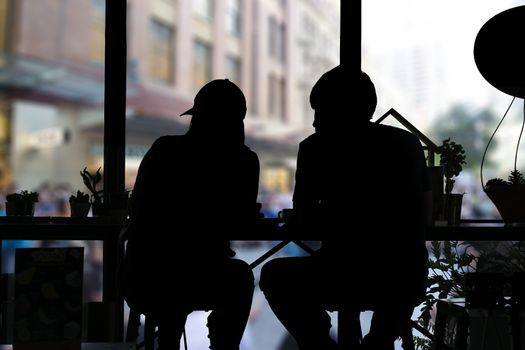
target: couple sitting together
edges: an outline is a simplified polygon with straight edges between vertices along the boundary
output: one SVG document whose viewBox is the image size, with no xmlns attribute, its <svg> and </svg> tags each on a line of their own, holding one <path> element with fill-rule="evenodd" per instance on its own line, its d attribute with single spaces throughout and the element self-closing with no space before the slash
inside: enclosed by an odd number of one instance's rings
<svg viewBox="0 0 525 350">
<path fill-rule="evenodd" d="M 427 276 L 424 228 L 425 206 L 430 189 L 422 146 L 417 138 L 404 130 L 370 122 L 377 104 L 375 86 L 364 72 L 347 72 L 340 65 L 322 75 L 311 90 L 310 103 L 315 113 L 313 124 L 315 132 L 299 144 L 293 203 L 295 218 L 287 227 L 300 233 L 315 231 L 323 246 L 311 256 L 272 259 L 263 266 L 259 284 L 275 314 L 295 339 L 300 349 L 329 349 L 337 346 L 329 333 L 331 325 L 327 309 L 339 305 L 360 310 L 374 310 L 370 331 L 359 345 L 360 349 L 393 349 L 393 342 L 399 335 L 401 322 L 405 321 L 424 297 Z M 256 208 L 260 168 L 258 156 L 245 145 L 244 124 L 246 102 L 243 92 L 227 79 L 210 81 L 196 94 L 193 107 L 181 115 L 192 115 L 190 127 L 185 135 L 163 136 L 155 141 L 141 162 L 133 191 L 126 255 L 120 270 L 120 290 L 129 305 L 155 317 L 159 326 L 159 343 L 162 349 L 178 349 L 187 314 L 203 307 L 212 311 L 207 319 L 212 350 L 238 350 L 250 311 L 255 281 L 248 263 L 234 258 L 230 243 L 218 233 L 251 229 L 257 217 Z M 223 208 L 239 214 L 235 222 L 225 222 Z M 220 208 L 208 206 L 212 197 L 220 200 Z"/>
</svg>

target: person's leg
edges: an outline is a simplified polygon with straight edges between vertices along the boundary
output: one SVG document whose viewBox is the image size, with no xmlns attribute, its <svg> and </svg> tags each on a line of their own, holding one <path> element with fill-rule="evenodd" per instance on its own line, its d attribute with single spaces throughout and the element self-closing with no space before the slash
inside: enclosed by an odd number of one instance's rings
<svg viewBox="0 0 525 350">
<path fill-rule="evenodd" d="M 214 350 L 238 350 L 249 316 L 252 302 L 254 287 L 254 279 L 252 271 L 248 264 L 242 260 L 232 259 L 222 264 L 215 266 L 212 278 L 212 288 L 211 292 L 216 294 L 211 296 L 213 303 L 212 311 L 209 316 L 207 325 L 209 329 L 210 348 Z"/>
<path fill-rule="evenodd" d="M 408 306 L 404 307 L 401 306 L 397 307 L 385 307 L 377 308 L 373 314 L 369 333 L 364 338 L 362 344 L 363 350 L 393 350 L 395 341 L 401 334 L 401 326 L 407 319 L 411 317 L 413 310 L 413 306 Z"/>
<path fill-rule="evenodd" d="M 189 313 L 181 309 L 174 309 L 171 313 L 167 313 L 162 315 L 162 316 L 158 321 L 159 334 L 158 338 L 159 350 L 179 350 L 180 346 L 181 338 L 185 325 L 187 317 Z"/>
<path fill-rule="evenodd" d="M 295 258 L 283 258 L 271 260 L 262 267 L 260 286 L 274 313 L 297 342 L 301 350 L 310 349 L 329 349 L 335 347 L 335 341 L 331 338 L 329 333 L 331 326 L 330 317 L 326 311 L 323 301 L 326 290 L 330 288 L 326 283 L 327 279 L 322 278 L 323 274 L 313 257 L 297 257 Z"/>
</svg>

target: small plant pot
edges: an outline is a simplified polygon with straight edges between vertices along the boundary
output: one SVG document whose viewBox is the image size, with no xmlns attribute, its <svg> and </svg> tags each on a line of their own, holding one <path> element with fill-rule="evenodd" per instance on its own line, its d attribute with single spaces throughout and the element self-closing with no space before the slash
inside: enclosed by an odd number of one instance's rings
<svg viewBox="0 0 525 350">
<path fill-rule="evenodd" d="M 454 193 L 444 194 L 443 214 L 444 218 L 447 222 L 448 226 L 457 226 L 460 224 L 462 203 L 463 194 Z"/>
<path fill-rule="evenodd" d="M 35 206 L 35 202 L 26 202 L 24 206 L 24 214 L 22 215 L 29 216 L 34 216 Z"/>
<path fill-rule="evenodd" d="M 102 202 L 100 201 L 94 201 L 92 204 L 92 212 L 93 216 L 103 216 L 107 215 L 105 208 Z"/>
<path fill-rule="evenodd" d="M 9 216 L 18 216 L 23 215 L 24 209 L 23 203 L 19 202 L 6 202 L 5 205 L 6 211 L 6 215 Z"/>
<path fill-rule="evenodd" d="M 496 189 L 490 189 L 486 188 L 485 192 L 494 205 L 495 205 L 503 220 L 506 224 L 515 223 L 525 223 L 525 189 L 518 189 L 511 186 Z"/>
<path fill-rule="evenodd" d="M 12 202 L 7 202 L 5 203 L 6 211 L 6 215 L 9 216 L 33 216 L 35 207 L 34 202 L 16 201 Z"/>
<path fill-rule="evenodd" d="M 70 202 L 71 216 L 72 217 L 87 217 L 88 214 L 90 209 L 91 205 L 88 201 L 88 203 L 78 202 Z"/>
</svg>

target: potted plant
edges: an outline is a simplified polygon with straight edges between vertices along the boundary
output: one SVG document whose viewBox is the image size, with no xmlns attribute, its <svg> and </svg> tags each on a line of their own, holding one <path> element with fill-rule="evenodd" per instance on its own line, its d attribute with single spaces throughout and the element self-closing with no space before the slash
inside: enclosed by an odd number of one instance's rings
<svg viewBox="0 0 525 350">
<path fill-rule="evenodd" d="M 34 216 L 34 203 L 38 202 L 38 198 L 39 196 L 38 192 L 24 190 L 19 193 L 11 193 L 6 196 L 6 214 L 9 216 Z"/>
<path fill-rule="evenodd" d="M 508 224 L 518 222 L 525 222 L 525 180 L 522 173 L 518 170 L 514 169 L 510 174 L 507 181 L 500 178 L 495 178 L 488 180 L 486 184 L 483 188 L 489 199 L 493 202 L 505 223 Z"/>
<path fill-rule="evenodd" d="M 91 205 L 90 201 L 89 194 L 85 193 L 81 191 L 77 191 L 76 195 L 71 195 L 69 198 L 70 207 L 71 211 L 71 217 L 85 217 L 88 215 Z"/>
<path fill-rule="evenodd" d="M 94 175 L 89 172 L 86 166 L 80 173 L 81 176 L 85 185 L 91 193 L 91 198 L 92 212 L 94 216 L 99 216 L 104 214 L 103 197 L 103 190 L 98 190 L 97 186 L 102 179 L 101 168 L 99 167 Z"/>
<path fill-rule="evenodd" d="M 428 334 L 434 333 L 435 311 L 435 305 L 439 299 L 460 298 L 465 298 L 468 291 L 467 274 L 482 274 L 486 273 L 499 274 L 507 276 L 522 276 L 525 269 L 525 255 L 519 242 L 491 241 L 446 241 L 442 242 L 431 241 L 431 257 L 428 261 L 429 274 L 425 299 L 420 309 L 421 313 L 418 317 L 418 324 L 429 332 L 422 332 L 426 337 L 415 337 L 416 349 L 425 350 L 434 349 L 431 336 L 428 340 Z M 476 331 L 472 327 L 471 332 Z M 506 290 L 507 296 L 510 291 Z"/>
<path fill-rule="evenodd" d="M 463 168 L 463 165 L 466 164 L 464 147 L 462 145 L 451 141 L 450 138 L 444 140 L 441 146 L 439 146 L 437 151 L 440 156 L 440 163 L 443 167 L 443 171 L 445 178 L 445 191 L 444 198 L 443 217 L 451 227 L 458 224 L 461 216 L 462 193 L 452 193 L 455 182 L 454 177 L 459 175 Z"/>
<path fill-rule="evenodd" d="M 465 297 L 465 279 L 466 273 L 474 271 L 478 256 L 467 242 L 451 241 L 437 242 L 439 241 L 431 241 L 431 257 L 428 261 L 428 267 L 430 272 L 427 282 L 427 289 L 425 299 L 421 307 L 421 313 L 418 318 L 418 324 L 429 332 L 421 332 L 426 335 L 434 333 L 435 311 L 436 302 L 440 299 Z M 433 337 L 427 338 L 415 336 L 416 349 L 429 350 L 437 348 L 432 344 Z"/>
<path fill-rule="evenodd" d="M 508 177 L 507 181 L 500 178 L 493 178 L 484 183 L 483 174 L 483 167 L 488 149 L 496 133 L 506 117 L 515 99 L 513 99 L 495 129 L 486 145 L 482 158 L 480 168 L 480 177 L 483 190 L 496 207 L 505 224 L 520 223 L 525 222 L 525 180 L 523 174 L 517 168 L 517 159 L 521 140 L 525 126 L 525 115 L 524 113 L 520 133 L 517 142 L 516 149 L 514 155 L 514 166 Z"/>
</svg>

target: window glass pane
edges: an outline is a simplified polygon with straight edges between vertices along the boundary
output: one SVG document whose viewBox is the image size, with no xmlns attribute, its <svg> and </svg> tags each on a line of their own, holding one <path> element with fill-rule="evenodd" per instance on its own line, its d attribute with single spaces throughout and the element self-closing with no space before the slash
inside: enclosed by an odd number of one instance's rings
<svg viewBox="0 0 525 350">
<path fill-rule="evenodd" d="M 99 63 L 103 63 L 104 59 L 105 41 L 105 0 L 92 0 L 92 10 L 90 34 L 90 43 L 89 52 L 90 58 L 94 61 Z"/>
<path fill-rule="evenodd" d="M 241 32 L 241 0 L 226 0 L 226 29 L 228 33 L 234 36 L 239 36 Z"/>
<path fill-rule="evenodd" d="M 149 64 L 150 70 L 150 75 L 152 79 L 162 82 L 169 83 L 173 81 L 174 49 L 174 35 L 172 27 L 152 18 L 150 25 L 151 36 L 150 43 L 151 46 L 150 51 L 150 60 Z"/>
<path fill-rule="evenodd" d="M 261 165 L 260 197 L 267 215 L 276 215 L 279 207 L 289 207 L 294 184 L 295 161 L 299 142 L 312 132 L 313 113 L 308 101 L 311 88 L 321 74 L 339 63 L 339 0 L 307 1 L 268 0 L 251 2 L 232 0 L 217 2 L 201 0 L 177 2 L 175 14 L 168 18 L 162 17 L 162 24 L 171 26 L 176 34 L 172 37 L 173 51 L 178 53 L 172 60 L 173 76 L 177 78 L 170 85 L 160 86 L 148 70 L 164 67 L 162 63 L 148 64 L 155 37 L 167 39 L 169 31 L 152 30 L 157 36 L 146 37 L 142 34 L 150 30 L 145 24 L 155 10 L 155 0 L 130 0 L 128 23 L 130 35 L 128 39 L 129 75 L 134 83 L 128 89 L 126 185 L 132 187 L 138 166 L 143 155 L 156 137 L 166 134 L 181 134 L 187 130 L 190 117 L 179 117 L 180 113 L 191 107 L 195 93 L 211 79 L 226 78 L 236 82 L 245 93 L 249 110 L 245 122 L 247 143 L 259 154 Z M 202 21 L 194 17 L 195 14 L 222 22 Z M 291 12 L 297 20 L 289 21 Z"/>
<path fill-rule="evenodd" d="M 67 198 L 72 191 L 80 190 L 86 191 L 79 173 L 84 167 L 95 171 L 102 163 L 104 78 L 104 58 L 105 0 L 73 1 L 25 1 L 17 2 L 0 0 L 0 189 L 4 192 L 24 190 L 39 190 L 43 193 L 36 207 L 36 215 L 70 215 Z M 0 198 L 1 208 L 4 201 Z"/>
<path fill-rule="evenodd" d="M 231 56 L 227 56 L 226 59 L 226 77 L 238 85 L 242 84 L 241 83 L 241 62 L 239 58 Z"/>
<path fill-rule="evenodd" d="M 213 1 L 211 0 L 192 0 L 193 8 L 195 13 L 198 15 L 208 19 L 212 18 L 213 12 Z"/>
<path fill-rule="evenodd" d="M 464 193 L 462 217 L 467 218 L 498 218 L 499 214 L 483 192 L 479 174 L 481 158 L 489 137 L 494 130 L 497 122 L 503 115 L 512 98 L 491 86 L 482 76 L 475 65 L 473 54 L 474 42 L 478 32 L 485 22 L 500 12 L 515 6 L 524 5 L 525 1 L 507 0 L 494 2 L 469 0 L 460 2 L 450 1 L 433 2 L 400 0 L 363 0 L 363 55 L 362 66 L 370 75 L 378 91 L 378 106 L 375 117 L 379 117 L 392 107 L 438 144 L 448 137 L 464 146 L 468 163 L 456 181 L 453 192 Z M 506 180 L 513 168 L 514 151 L 523 114 L 522 100 L 512 107 L 506 120 L 496 135 L 496 143 L 491 145 L 484 168 L 484 181 L 497 176 Z M 525 170 L 522 157 L 518 162 L 518 169 Z M 388 117 L 385 122 L 393 122 L 394 118 Z"/>
<path fill-rule="evenodd" d="M 269 16 L 268 31 L 268 36 L 269 40 L 268 43 L 268 47 L 269 55 L 272 57 L 276 55 L 276 47 L 277 37 L 276 28 L 277 26 L 275 18 L 272 15 L 270 18 Z"/>
<path fill-rule="evenodd" d="M 193 45 L 194 62 L 193 75 L 193 86 L 195 91 L 197 91 L 204 85 L 211 80 L 211 49 L 210 45 L 201 41 L 196 40 Z"/>
<path fill-rule="evenodd" d="M 274 0 L 245 1 L 241 0 L 208 1 L 204 0 L 177 1 L 172 15 L 156 12 L 156 0 L 129 0 L 128 72 L 130 79 L 128 86 L 126 152 L 126 187 L 132 188 L 140 161 L 156 138 L 168 134 L 185 134 L 192 116 L 179 116 L 192 106 L 195 93 L 211 79 L 227 78 L 236 83 L 246 95 L 248 112 L 245 119 L 246 143 L 258 154 L 261 165 L 259 200 L 267 217 L 276 216 L 279 210 L 291 207 L 298 143 L 313 132 L 313 113 L 309 105 L 309 92 L 321 74 L 339 63 L 339 0 L 296 0 L 292 1 Z M 254 299 L 254 310 L 262 310 L 248 326 L 242 347 L 254 350 L 277 350 L 288 340 L 282 327 L 265 304 L 263 295 L 258 290 Z M 163 24 L 173 27 L 173 71 L 174 81 L 170 84 L 160 84 L 149 72 L 149 62 L 154 36 L 150 35 L 150 20 L 153 15 Z M 204 349 L 208 347 L 205 313 L 191 313 L 187 325 L 189 348 Z M 239 257 L 252 261 L 252 257 L 266 249 L 266 243 L 251 242 L 255 250 L 239 249 Z M 287 247 L 283 254 L 299 254 L 293 247 Z M 210 169 L 211 177 L 215 171 L 228 171 L 228 169 Z"/>
<path fill-rule="evenodd" d="M 39 200 L 35 205 L 35 216 L 70 216 L 69 196 L 78 191 L 88 192 L 79 173 L 84 167 L 93 172 L 103 165 L 103 126 L 105 30 L 105 0 L 61 1 L 52 0 L 22 1 L 0 0 L 0 216 L 5 215 L 5 195 L 23 190 L 39 192 Z M 84 299 L 88 301 L 101 300 L 101 258 L 102 246 L 100 242 L 80 243 L 64 242 L 60 244 L 84 244 L 85 250 Z M 13 272 L 13 254 L 15 248 L 45 245 L 56 246 L 57 242 L 3 241 L 3 271 Z"/>
</svg>

